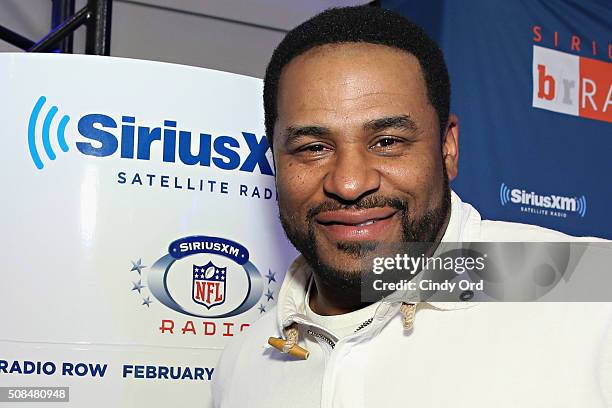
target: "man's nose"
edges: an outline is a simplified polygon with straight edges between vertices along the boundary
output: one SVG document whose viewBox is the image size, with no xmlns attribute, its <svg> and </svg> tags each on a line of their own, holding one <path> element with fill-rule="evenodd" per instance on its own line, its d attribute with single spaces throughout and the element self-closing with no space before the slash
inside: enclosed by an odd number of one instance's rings
<svg viewBox="0 0 612 408">
<path fill-rule="evenodd" d="M 355 201 L 363 196 L 378 190 L 380 186 L 380 174 L 368 158 L 368 151 L 361 151 L 356 145 L 349 148 L 344 148 L 336 150 L 334 159 L 324 181 L 323 187 L 326 194 L 333 196 L 344 201 Z"/>
</svg>

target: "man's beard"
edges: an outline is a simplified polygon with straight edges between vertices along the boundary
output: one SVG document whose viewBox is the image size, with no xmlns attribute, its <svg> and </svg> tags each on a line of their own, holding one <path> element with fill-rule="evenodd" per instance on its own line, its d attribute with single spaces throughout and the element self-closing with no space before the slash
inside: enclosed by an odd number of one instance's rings
<svg viewBox="0 0 612 408">
<path fill-rule="evenodd" d="M 392 198 L 373 195 L 365 197 L 357 202 L 349 205 L 344 205 L 337 201 L 326 201 L 309 210 L 306 216 L 307 230 L 300 230 L 295 227 L 294 217 L 289 216 L 280 211 L 280 221 L 289 240 L 302 255 L 315 273 L 327 286 L 345 290 L 356 291 L 361 287 L 362 277 L 371 272 L 371 269 L 359 270 L 347 270 L 334 267 L 323 261 L 318 253 L 315 240 L 315 217 L 322 212 L 349 209 L 355 210 L 382 207 L 396 208 L 400 214 L 402 234 L 400 241 L 386 244 L 398 244 L 414 242 L 429 243 L 436 242 L 445 223 L 451 207 L 451 196 L 448 175 L 443 165 L 443 195 L 437 206 L 417 219 L 411 219 L 407 202 L 399 198 Z M 338 250 L 356 259 L 360 259 L 377 250 L 382 243 L 373 241 L 355 242 L 340 241 L 335 244 Z M 361 263 L 365 268 L 366 262 Z"/>
</svg>

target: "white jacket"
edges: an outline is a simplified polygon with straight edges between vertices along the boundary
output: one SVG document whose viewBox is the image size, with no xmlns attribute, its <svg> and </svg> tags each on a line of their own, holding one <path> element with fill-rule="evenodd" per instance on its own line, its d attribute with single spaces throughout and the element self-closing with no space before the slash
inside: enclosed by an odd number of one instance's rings
<svg viewBox="0 0 612 408">
<path fill-rule="evenodd" d="M 353 334 L 338 340 L 332 334 L 308 321 L 304 314 L 306 286 L 312 272 L 302 257 L 298 257 L 288 272 L 282 285 L 277 305 L 249 328 L 245 335 L 233 338 L 226 347 L 213 376 L 213 398 L 215 407 L 227 408 L 242 407 L 417 407 L 513 407 L 612 407 L 612 303 L 418 303 L 413 331 L 405 332 L 397 303 L 382 302 L 377 309 L 372 323 Z M 561 241 L 573 238 L 555 231 L 523 224 L 481 220 L 479 213 L 453 193 L 451 216 L 443 241 L 449 242 L 504 241 Z M 282 337 L 282 328 L 296 321 L 300 327 L 299 345 L 311 352 L 308 360 L 298 360 L 267 345 L 269 336 Z"/>
</svg>

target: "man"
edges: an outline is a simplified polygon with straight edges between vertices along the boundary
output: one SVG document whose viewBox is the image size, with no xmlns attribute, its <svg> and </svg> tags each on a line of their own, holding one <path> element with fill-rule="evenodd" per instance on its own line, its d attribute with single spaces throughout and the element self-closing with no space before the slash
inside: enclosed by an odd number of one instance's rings
<svg viewBox="0 0 612 408">
<path fill-rule="evenodd" d="M 448 182 L 457 176 L 459 120 L 449 113 L 450 84 L 443 56 L 433 41 L 419 28 L 393 12 L 365 6 L 328 10 L 290 31 L 275 51 L 266 72 L 264 98 L 267 133 L 273 150 L 281 221 L 288 237 L 301 254 L 288 271 L 280 292 L 277 306 L 249 328 L 248 334 L 232 340 L 225 350 L 213 378 L 213 398 L 217 407 L 392 407 L 503 406 L 588 407 L 605 406 L 605 392 L 611 392 L 612 378 L 602 376 L 611 371 L 601 366 L 610 341 L 609 328 L 612 310 L 609 304 L 521 303 L 451 304 L 414 303 L 388 299 L 367 305 L 362 302 L 360 288 L 364 274 L 362 257 L 384 245 L 406 242 L 555 241 L 570 239 L 561 233 L 533 226 L 481 220 L 477 211 L 451 191 Z"/>
</svg>

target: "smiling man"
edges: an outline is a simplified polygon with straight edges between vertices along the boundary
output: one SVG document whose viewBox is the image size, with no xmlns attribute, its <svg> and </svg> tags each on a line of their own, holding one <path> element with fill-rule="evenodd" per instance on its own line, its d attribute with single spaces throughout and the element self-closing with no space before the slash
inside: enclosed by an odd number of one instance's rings
<svg viewBox="0 0 612 408">
<path fill-rule="evenodd" d="M 276 307 L 249 328 L 248 334 L 230 341 L 214 374 L 213 395 L 216 407 L 384 407 L 414 405 L 421 407 L 469 406 L 602 406 L 608 387 L 600 386 L 602 345 L 610 343 L 609 326 L 612 310 L 609 304 L 487 304 L 470 307 L 460 304 L 409 303 L 396 298 L 368 304 L 361 297 L 362 278 L 370 272 L 362 259 L 386 244 L 418 242 L 511 241 L 555 241 L 571 239 L 560 233 L 534 226 L 481 220 L 477 211 L 451 191 L 448 182 L 457 176 L 459 126 L 457 118 L 449 113 L 450 83 L 442 53 L 420 28 L 394 13 L 369 6 L 328 10 L 290 31 L 275 51 L 266 72 L 264 95 L 267 134 L 274 154 L 280 216 L 288 238 L 301 254 L 287 272 Z"/>
<path fill-rule="evenodd" d="M 416 57 L 402 50 L 369 43 L 350 42 L 320 45 L 296 56 L 283 68 L 277 91 L 277 116 L 270 128 L 274 133 L 273 142 L 281 220 L 290 240 L 316 270 L 313 298 L 319 313 L 329 315 L 347 312 L 359 307 L 360 276 L 354 272 L 360 267 L 363 252 L 379 244 L 418 241 L 424 242 L 440 240 L 449 218 L 450 198 L 447 173 L 456 176 L 457 160 L 457 123 L 454 117 L 448 118 L 449 90 L 434 86 L 429 90 Z M 436 93 L 437 109 L 429 101 L 428 93 Z M 267 93 L 275 86 L 267 82 Z"/>
</svg>

